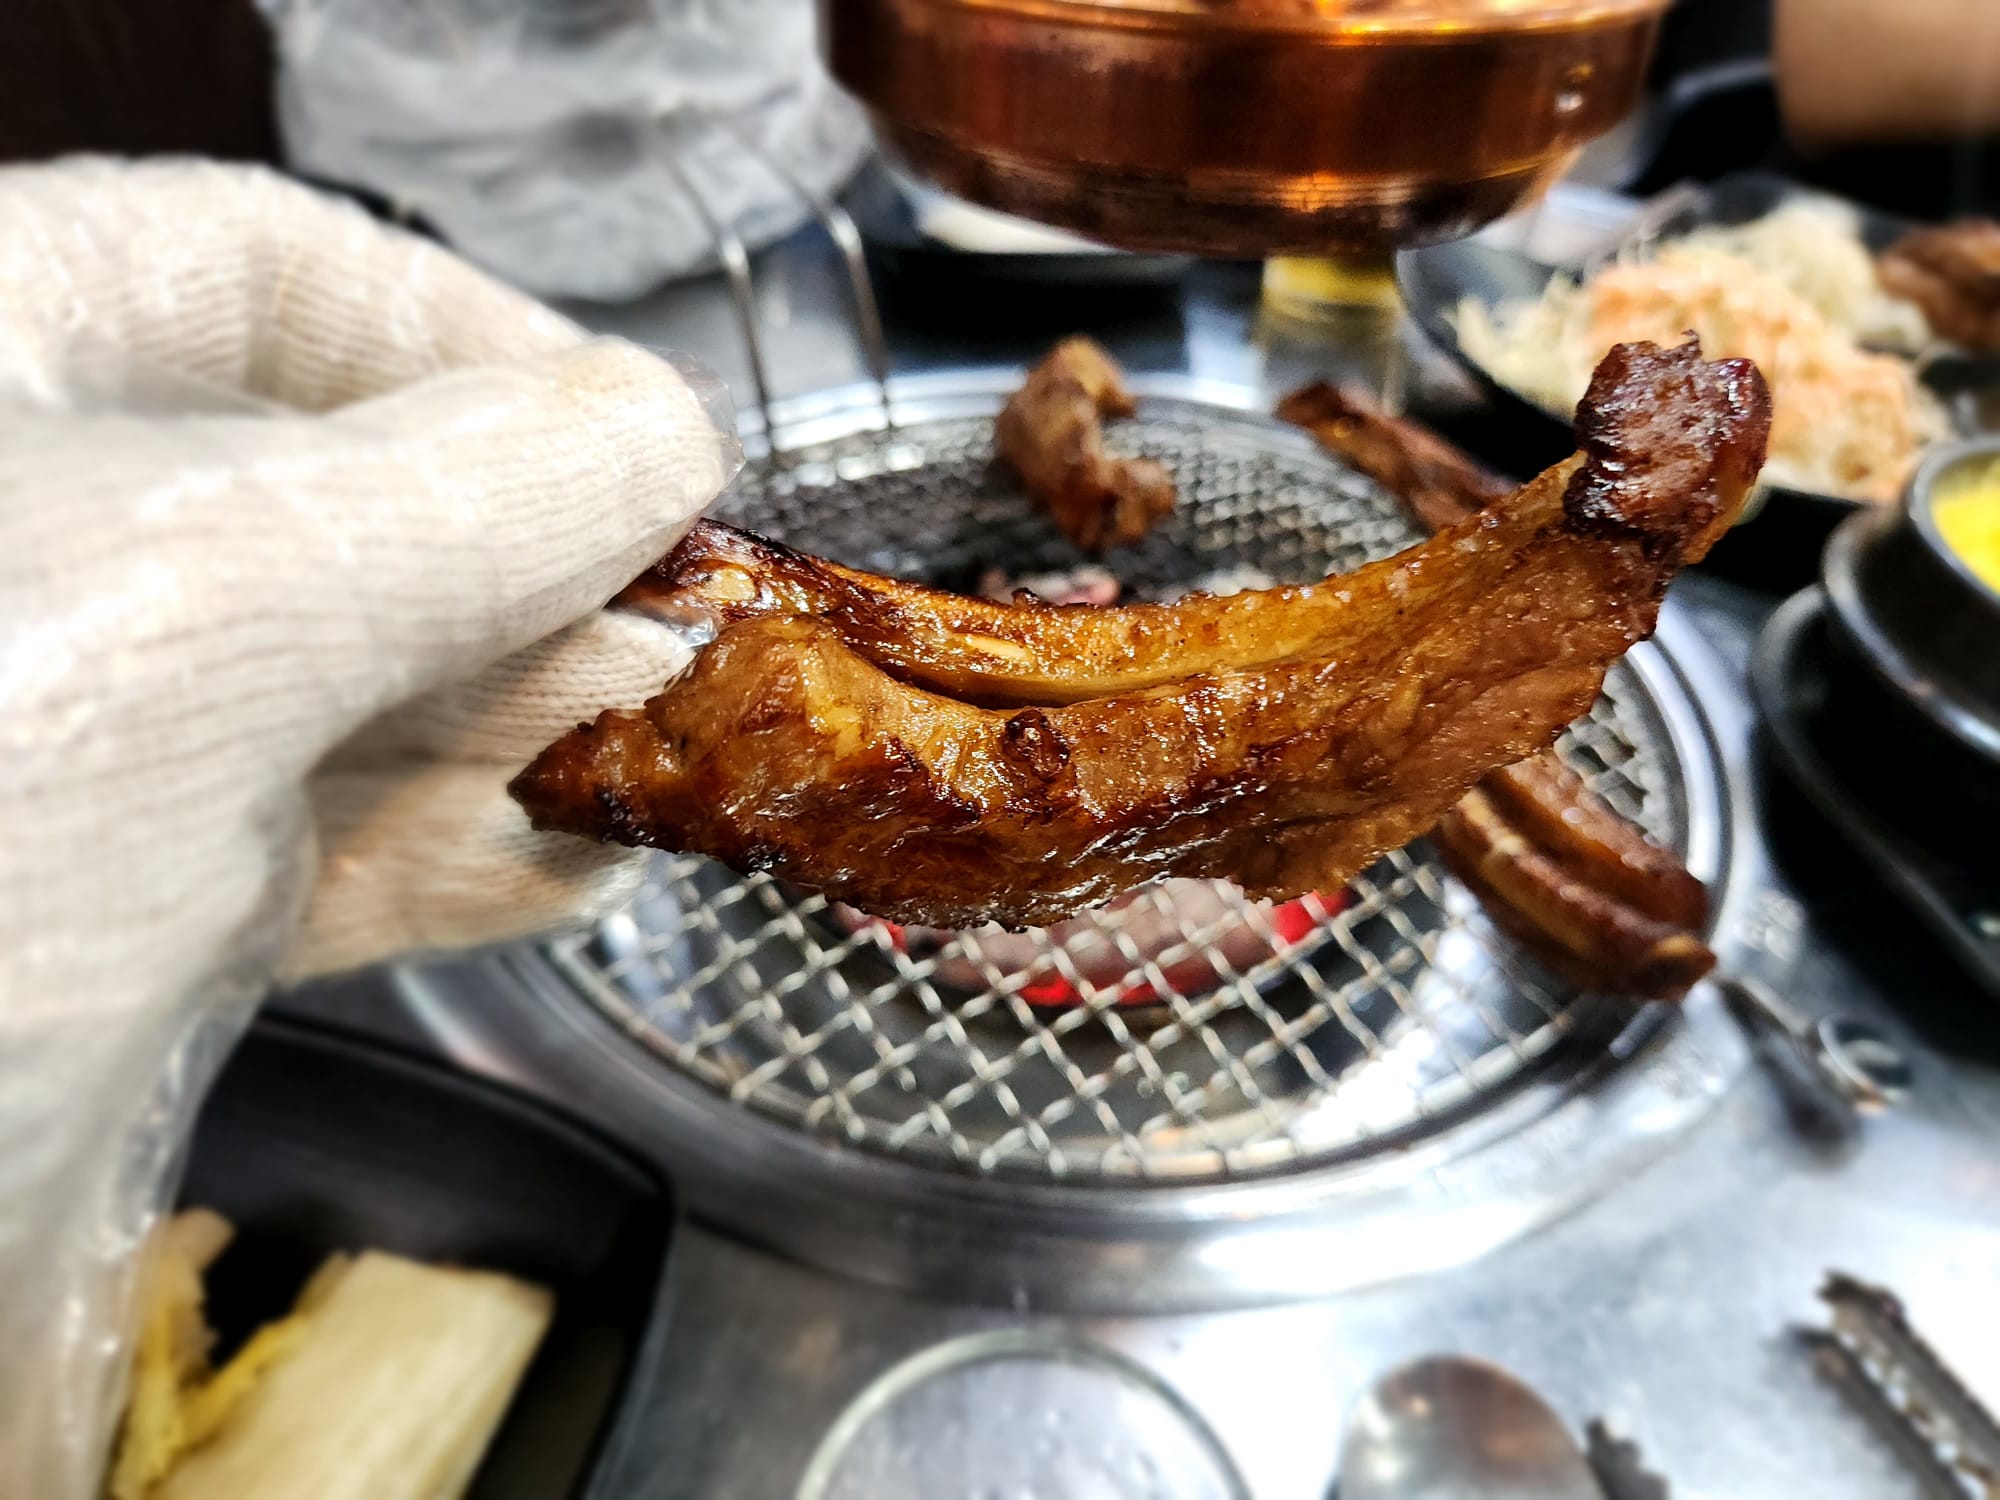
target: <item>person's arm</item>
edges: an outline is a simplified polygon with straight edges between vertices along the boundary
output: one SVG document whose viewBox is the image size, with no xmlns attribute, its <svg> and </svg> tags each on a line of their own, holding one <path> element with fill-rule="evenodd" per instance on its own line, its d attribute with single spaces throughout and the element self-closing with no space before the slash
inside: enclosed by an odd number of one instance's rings
<svg viewBox="0 0 2000 1500">
<path fill-rule="evenodd" d="M 1774 0 L 1773 64 L 1784 122 L 1793 139 L 1811 147 L 2000 133 L 2000 0 Z"/>
</svg>

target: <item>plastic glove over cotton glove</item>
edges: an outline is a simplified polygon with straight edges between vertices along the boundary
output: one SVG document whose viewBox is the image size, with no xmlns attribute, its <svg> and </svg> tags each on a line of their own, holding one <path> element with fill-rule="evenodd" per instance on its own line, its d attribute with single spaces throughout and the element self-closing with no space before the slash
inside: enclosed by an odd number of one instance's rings
<svg viewBox="0 0 2000 1500">
<path fill-rule="evenodd" d="M 532 833 L 504 782 L 549 738 L 608 704 L 639 704 L 684 663 L 685 646 L 654 622 L 604 615 L 598 606 L 672 544 L 733 476 L 740 457 L 718 388 L 628 344 L 598 339 L 432 247 L 267 173 L 202 164 L 81 161 L 0 173 L 0 1496 L 69 1500 L 94 1494 L 122 1390 L 133 1255 L 162 1204 L 198 1096 L 269 982 L 423 949 L 523 935 L 617 903 L 637 884 L 633 856 Z"/>
</svg>

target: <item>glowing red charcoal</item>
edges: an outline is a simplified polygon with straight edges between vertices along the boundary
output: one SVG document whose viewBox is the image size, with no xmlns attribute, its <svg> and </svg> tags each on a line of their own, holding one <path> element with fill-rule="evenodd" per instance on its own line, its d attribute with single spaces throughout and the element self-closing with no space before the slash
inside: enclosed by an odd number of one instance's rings
<svg viewBox="0 0 2000 1500">
<path fill-rule="evenodd" d="M 1172 880 L 1129 893 L 1102 908 L 1041 931 L 1010 933 L 996 927 L 959 933 L 889 923 L 841 906 L 831 909 L 846 931 L 869 933 L 880 945 L 919 960 L 941 954 L 931 974 L 941 984 L 969 991 L 993 987 L 1013 993 L 1032 1006 L 1058 1009 L 1112 996 L 1110 1004 L 1120 1007 L 1154 1004 L 1165 998 L 1148 976 L 1155 970 L 1171 992 L 1192 998 L 1291 950 L 1347 904 L 1347 895 L 1302 897 L 1276 906 L 1246 904 L 1239 892 L 1218 882 Z"/>
</svg>

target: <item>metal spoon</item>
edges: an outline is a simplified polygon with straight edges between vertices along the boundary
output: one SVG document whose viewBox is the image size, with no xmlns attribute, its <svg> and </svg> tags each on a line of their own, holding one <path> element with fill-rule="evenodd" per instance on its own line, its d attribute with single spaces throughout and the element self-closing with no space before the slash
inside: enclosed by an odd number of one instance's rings
<svg viewBox="0 0 2000 1500">
<path fill-rule="evenodd" d="M 1497 1365 L 1447 1355 L 1423 1359 L 1391 1371 L 1363 1396 L 1351 1412 L 1340 1464 L 1337 1495 L 1344 1500 L 1605 1500 L 1579 1445 L 1559 1417 L 1531 1390 Z"/>
</svg>

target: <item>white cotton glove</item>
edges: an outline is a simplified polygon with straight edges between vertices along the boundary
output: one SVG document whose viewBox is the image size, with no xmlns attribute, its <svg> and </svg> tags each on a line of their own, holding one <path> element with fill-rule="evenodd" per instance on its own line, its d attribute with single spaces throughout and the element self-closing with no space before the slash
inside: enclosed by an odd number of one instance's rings
<svg viewBox="0 0 2000 1500">
<path fill-rule="evenodd" d="M 646 352 L 581 330 L 432 247 L 266 173 L 203 164 L 79 162 L 0 172 L 0 1370 L 0 1496 L 60 1500 L 92 1495 L 121 1390 L 131 1265 L 213 1065 L 271 979 L 364 963 L 399 951 L 519 936 L 608 906 L 637 881 L 633 856 L 531 832 L 504 783 L 547 739 L 607 705 L 640 703 L 683 663 L 683 644 L 652 622 L 602 615 L 598 606 L 673 542 L 734 474 L 738 451 L 708 389 Z"/>
</svg>

